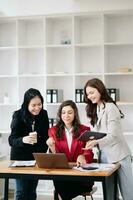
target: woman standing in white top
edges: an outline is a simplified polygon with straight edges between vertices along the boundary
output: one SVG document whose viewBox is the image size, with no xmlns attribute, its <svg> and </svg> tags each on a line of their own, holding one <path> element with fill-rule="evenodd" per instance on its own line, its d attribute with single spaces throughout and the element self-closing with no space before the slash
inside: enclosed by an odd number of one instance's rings
<svg viewBox="0 0 133 200">
<path fill-rule="evenodd" d="M 96 78 L 95 78 L 88 80 L 84 88 L 84 100 L 87 105 L 86 106 L 86 110 L 87 116 L 90 120 L 91 125 L 94 127 L 94 130 L 107 133 L 107 134 L 108 135 L 101 139 L 97 140 L 88 141 L 86 145 L 86 149 L 91 149 L 98 144 L 101 151 L 101 162 L 114 163 L 115 163 L 119 162 L 121 166 L 119 170 L 118 171 L 118 181 L 120 190 L 123 200 L 133 200 L 133 190 L 132 192 L 133 184 L 133 179 L 131 161 L 131 153 L 122 133 L 121 122 L 121 118 L 124 117 L 124 116 L 116 104 L 109 95 L 102 81 Z"/>
</svg>

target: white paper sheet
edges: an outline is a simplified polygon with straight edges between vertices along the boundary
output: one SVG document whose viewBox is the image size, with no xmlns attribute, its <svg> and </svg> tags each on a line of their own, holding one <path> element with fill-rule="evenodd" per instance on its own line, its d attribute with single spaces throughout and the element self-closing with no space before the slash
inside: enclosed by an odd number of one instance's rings
<svg viewBox="0 0 133 200">
<path fill-rule="evenodd" d="M 101 164 L 96 163 L 92 163 L 90 164 L 86 164 L 86 166 L 96 167 L 99 169 L 92 170 L 88 170 L 84 169 L 81 167 L 73 167 L 73 169 L 80 171 L 88 172 L 89 171 L 109 171 L 115 167 L 115 165 L 113 164 L 107 164 L 99 163 Z"/>
<path fill-rule="evenodd" d="M 30 160 L 28 161 L 15 161 L 9 166 L 14 167 L 29 167 L 27 166 L 31 167 L 29 166 L 35 166 L 36 161 L 34 160 Z"/>
</svg>

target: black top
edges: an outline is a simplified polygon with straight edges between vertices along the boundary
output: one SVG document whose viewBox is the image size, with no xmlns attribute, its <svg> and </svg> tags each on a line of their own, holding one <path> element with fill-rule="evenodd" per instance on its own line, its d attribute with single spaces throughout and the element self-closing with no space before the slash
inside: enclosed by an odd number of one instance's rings
<svg viewBox="0 0 133 200">
<path fill-rule="evenodd" d="M 48 139 L 48 134 L 49 122 L 47 112 L 46 110 L 42 110 L 39 114 L 39 115 L 35 117 L 35 126 L 34 131 L 38 132 L 37 133 L 37 143 L 36 143 L 32 145 L 23 143 L 22 138 L 25 136 L 29 135 L 30 132 L 32 132 L 32 123 L 25 123 L 21 115 L 21 110 L 17 110 L 13 115 L 12 121 L 11 124 L 11 133 L 8 139 L 11 147 L 11 151 L 10 158 L 12 160 L 34 160 L 34 158 L 32 154 L 34 152 L 46 152 L 47 150 L 46 140 Z"/>
</svg>

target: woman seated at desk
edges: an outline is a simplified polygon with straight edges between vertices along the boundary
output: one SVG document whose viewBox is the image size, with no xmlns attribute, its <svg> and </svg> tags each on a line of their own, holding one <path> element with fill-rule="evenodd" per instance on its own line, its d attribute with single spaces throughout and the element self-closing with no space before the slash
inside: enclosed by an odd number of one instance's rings
<svg viewBox="0 0 133 200">
<path fill-rule="evenodd" d="M 75 103 L 71 100 L 67 100 L 62 103 L 59 108 L 57 115 L 57 123 L 55 127 L 50 128 L 48 134 L 49 134 L 49 138 L 47 141 L 47 143 L 51 152 L 56 153 L 54 152 L 61 153 L 65 153 L 69 162 L 76 162 L 78 166 L 82 165 L 86 163 L 91 163 L 93 159 L 93 154 L 92 150 L 83 151 L 82 147 L 83 148 L 85 147 L 85 143 L 78 140 L 76 139 L 85 131 L 91 130 L 90 129 L 90 128 L 81 124 L 80 121 L 79 117 L 78 110 Z M 89 180 L 85 182 L 81 181 L 54 181 L 54 184 L 56 192 L 61 196 L 62 200 L 70 200 L 75 197 L 83 193 L 84 192 L 88 192 L 92 190 L 92 185 L 93 187 L 94 182 Z"/>
</svg>

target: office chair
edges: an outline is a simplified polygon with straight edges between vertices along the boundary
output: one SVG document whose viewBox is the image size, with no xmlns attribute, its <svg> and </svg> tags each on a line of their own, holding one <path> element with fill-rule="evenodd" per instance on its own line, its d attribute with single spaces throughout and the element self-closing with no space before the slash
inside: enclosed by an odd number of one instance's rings
<svg viewBox="0 0 133 200">
<path fill-rule="evenodd" d="M 91 200 L 95 200 L 94 199 L 92 195 L 97 191 L 97 187 L 95 186 L 93 186 L 92 191 L 88 192 L 85 192 L 80 195 L 81 196 L 83 196 L 85 200 L 87 200 L 87 196 L 90 196 L 91 198 Z M 60 200 L 61 199 L 56 191 L 54 191 L 54 200 Z"/>
</svg>

